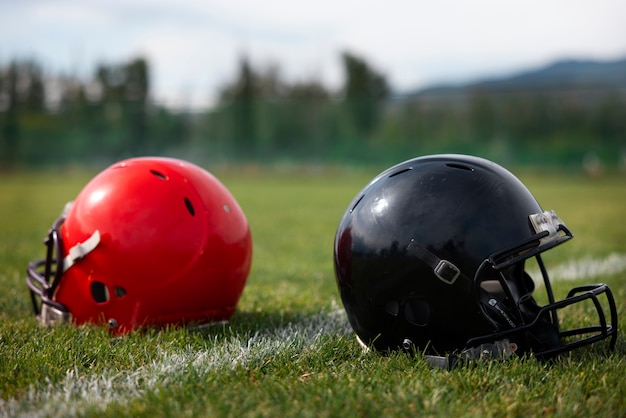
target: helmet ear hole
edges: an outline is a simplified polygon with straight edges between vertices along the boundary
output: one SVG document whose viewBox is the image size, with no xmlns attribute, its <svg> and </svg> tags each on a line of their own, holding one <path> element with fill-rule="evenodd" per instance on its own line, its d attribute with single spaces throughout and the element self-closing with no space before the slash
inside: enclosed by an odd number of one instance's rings
<svg viewBox="0 0 626 418">
<path fill-rule="evenodd" d="M 410 299 L 405 306 L 405 318 L 410 324 L 422 327 L 428 325 L 430 318 L 430 307 L 429 303 L 425 300 L 421 299 Z"/>
<path fill-rule="evenodd" d="M 99 303 L 103 303 L 108 301 L 110 297 L 109 291 L 106 285 L 100 282 L 93 281 L 90 286 L 91 294 L 95 302 Z"/>
</svg>

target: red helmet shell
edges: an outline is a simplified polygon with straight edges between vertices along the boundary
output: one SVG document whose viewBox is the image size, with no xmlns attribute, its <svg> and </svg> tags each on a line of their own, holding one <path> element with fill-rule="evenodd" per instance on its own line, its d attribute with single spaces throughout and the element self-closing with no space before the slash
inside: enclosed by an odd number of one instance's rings
<svg viewBox="0 0 626 418">
<path fill-rule="evenodd" d="M 62 227 L 62 239 L 66 257 L 72 247 L 89 239 L 98 230 L 101 240 L 94 249 L 65 271 L 53 299 L 66 306 L 75 323 L 94 322 L 107 322 L 119 332 L 126 332 L 140 326 L 197 323 L 225 320 L 233 315 L 245 285 L 252 261 L 252 242 L 249 226 L 242 210 L 232 195 L 212 174 L 189 162 L 164 158 L 136 158 L 119 162 L 106 169 L 89 182 L 76 198 Z"/>
</svg>

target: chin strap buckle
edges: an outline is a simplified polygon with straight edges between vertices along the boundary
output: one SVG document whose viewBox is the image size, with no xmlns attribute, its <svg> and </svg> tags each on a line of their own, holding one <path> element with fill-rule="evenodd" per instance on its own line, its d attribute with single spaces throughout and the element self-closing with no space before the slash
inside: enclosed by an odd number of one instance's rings
<svg viewBox="0 0 626 418">
<path fill-rule="evenodd" d="M 454 284 L 457 279 L 463 275 L 459 268 L 450 261 L 439 258 L 436 254 L 421 246 L 413 239 L 412 239 L 407 248 L 409 252 L 430 267 L 437 278 L 449 285 Z"/>
<path fill-rule="evenodd" d="M 457 355 L 452 354 L 448 356 L 443 356 L 425 355 L 425 359 L 427 364 L 432 367 L 442 369 L 451 370 L 461 365 L 479 361 L 504 360 L 513 356 L 518 349 L 517 344 L 509 341 L 508 338 L 490 343 L 485 343 L 475 347 L 467 348 Z"/>
<path fill-rule="evenodd" d="M 41 311 L 37 318 L 43 325 L 52 325 L 56 323 L 63 322 L 70 322 L 72 317 L 71 312 L 61 310 L 53 306 L 43 303 L 41 307 Z"/>
</svg>

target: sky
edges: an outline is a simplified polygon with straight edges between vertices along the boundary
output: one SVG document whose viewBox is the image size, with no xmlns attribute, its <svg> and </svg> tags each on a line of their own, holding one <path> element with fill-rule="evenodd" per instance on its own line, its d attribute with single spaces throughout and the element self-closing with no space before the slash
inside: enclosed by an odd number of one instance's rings
<svg viewBox="0 0 626 418">
<path fill-rule="evenodd" d="M 219 88 L 234 80 L 241 57 L 247 57 L 255 68 L 278 67 L 284 80 L 291 82 L 319 80 L 332 90 L 343 84 L 342 52 L 348 51 L 364 59 L 375 69 L 383 74 L 395 92 L 412 91 L 436 83 L 456 83 L 494 76 L 503 76 L 542 66 L 561 59 L 585 59 L 608 60 L 626 57 L 626 1 L 620 0 L 383 0 L 261 0 L 0 0 L 0 66 L 14 59 L 34 59 L 50 74 L 67 74 L 89 79 L 99 63 L 120 64 L 137 57 L 147 58 L 150 66 L 151 92 L 154 99 L 166 105 L 182 108 L 198 108 L 214 103 Z"/>
</svg>

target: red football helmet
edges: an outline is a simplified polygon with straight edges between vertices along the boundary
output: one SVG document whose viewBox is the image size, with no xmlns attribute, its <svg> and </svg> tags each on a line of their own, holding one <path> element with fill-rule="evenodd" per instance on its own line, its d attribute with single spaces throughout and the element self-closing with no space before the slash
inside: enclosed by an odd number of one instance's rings
<svg viewBox="0 0 626 418">
<path fill-rule="evenodd" d="M 47 259 L 29 262 L 27 284 L 30 289 L 35 313 L 42 322 L 51 323 L 61 319 L 80 324 L 88 322 L 107 323 L 115 333 L 124 333 L 144 325 L 198 324 L 229 319 L 234 312 L 245 285 L 252 261 L 252 242 L 249 226 L 242 210 L 232 195 L 212 174 L 189 162 L 165 158 L 135 158 L 119 162 L 106 169 L 89 182 L 53 226 L 46 241 Z"/>
</svg>

